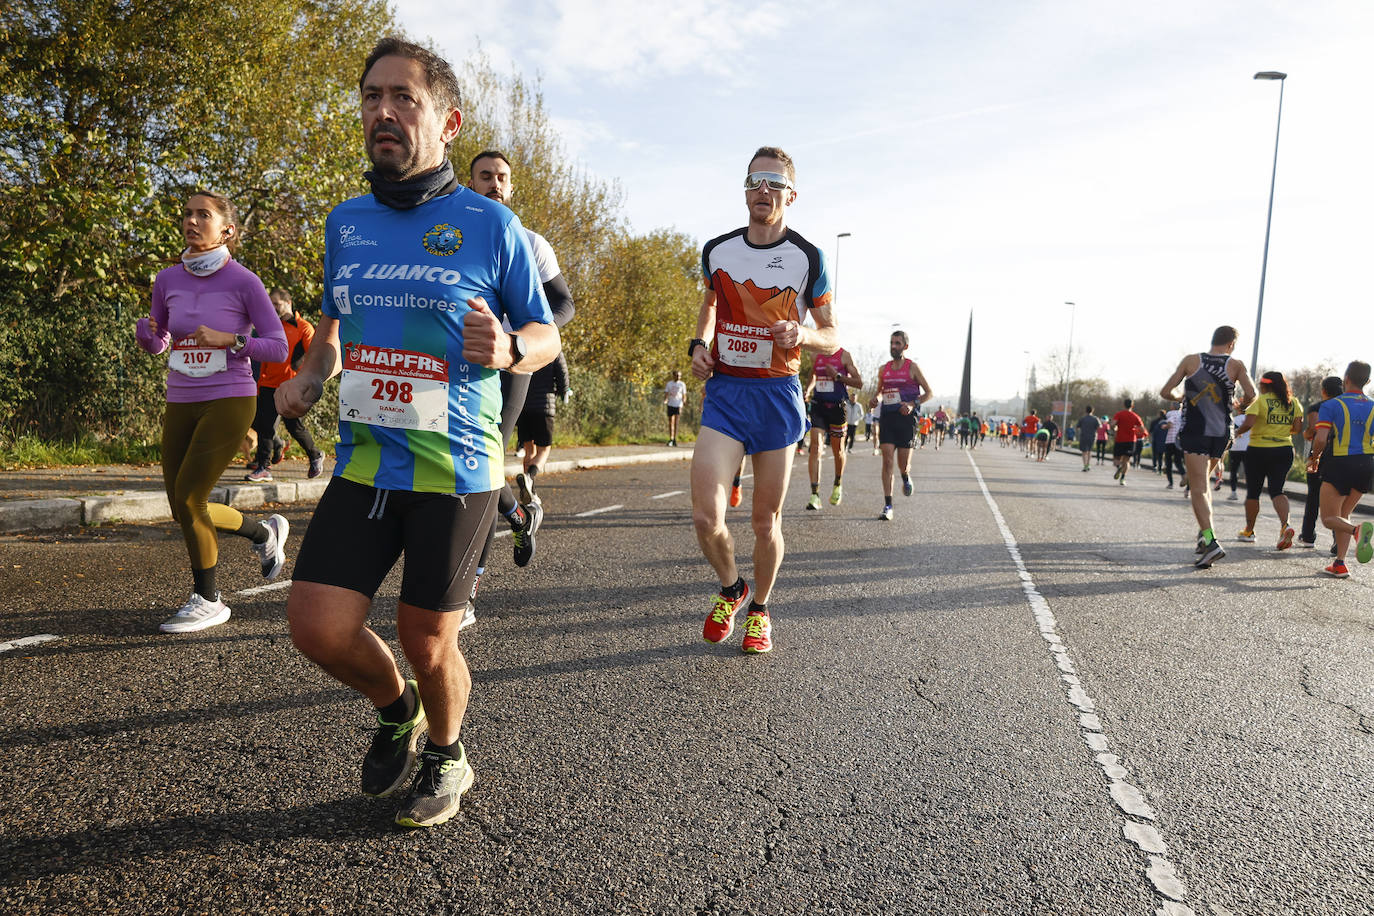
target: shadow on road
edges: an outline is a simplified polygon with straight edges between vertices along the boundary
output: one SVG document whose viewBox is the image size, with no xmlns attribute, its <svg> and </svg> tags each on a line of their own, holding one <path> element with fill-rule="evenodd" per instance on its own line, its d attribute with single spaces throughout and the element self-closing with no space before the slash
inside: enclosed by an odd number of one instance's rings
<svg viewBox="0 0 1374 916">
<path fill-rule="evenodd" d="M 49 836 L 8 835 L 0 840 L 0 861 L 5 862 L 5 884 L 13 884 L 137 861 L 162 859 L 169 851 L 195 849 L 212 852 L 226 846 L 250 847 L 260 843 L 296 838 L 342 841 L 368 839 L 398 832 L 390 817 L 396 802 L 352 796 L 297 808 L 244 809 L 200 815 L 174 817 L 149 823 L 91 827 Z M 387 818 L 378 817 L 377 806 L 386 805 Z"/>
</svg>

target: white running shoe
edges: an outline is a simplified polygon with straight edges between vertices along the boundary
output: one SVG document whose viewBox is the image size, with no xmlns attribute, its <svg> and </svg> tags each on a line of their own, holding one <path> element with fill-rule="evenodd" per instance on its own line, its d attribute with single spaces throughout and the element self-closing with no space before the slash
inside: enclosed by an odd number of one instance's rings
<svg viewBox="0 0 1374 916">
<path fill-rule="evenodd" d="M 261 544 L 253 544 L 253 550 L 260 556 L 262 577 L 270 581 L 275 579 L 281 572 L 285 564 L 285 545 L 289 532 L 289 523 L 282 515 L 274 514 L 261 523 L 269 530 L 269 539 Z"/>
<path fill-rule="evenodd" d="M 217 595 L 213 602 L 194 592 L 190 599 L 175 615 L 160 624 L 160 631 L 167 633 L 186 633 L 198 631 L 222 624 L 230 618 L 231 610 Z"/>
<path fill-rule="evenodd" d="M 476 623 L 477 617 L 476 618 L 475 606 L 470 599 L 466 604 L 462 619 L 459 626 L 460 632 L 465 629 Z"/>
<path fill-rule="evenodd" d="M 893 509 L 891 505 L 885 505 L 879 516 L 879 520 L 889 521 L 893 519 Z"/>
</svg>

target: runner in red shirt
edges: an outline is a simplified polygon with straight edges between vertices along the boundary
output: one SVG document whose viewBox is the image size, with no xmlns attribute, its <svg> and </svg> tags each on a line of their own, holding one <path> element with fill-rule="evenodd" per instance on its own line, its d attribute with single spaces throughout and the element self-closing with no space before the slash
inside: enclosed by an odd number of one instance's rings
<svg viewBox="0 0 1374 916">
<path fill-rule="evenodd" d="M 1031 409 L 1028 415 L 1023 420 L 1021 427 L 1021 444 L 1025 457 L 1030 457 L 1032 440 L 1038 430 L 1040 420 L 1035 409 Z"/>
<path fill-rule="evenodd" d="M 1146 438 L 1147 432 L 1141 417 L 1132 410 L 1133 401 L 1130 397 L 1123 400 L 1123 409 L 1115 414 L 1112 420 L 1112 426 L 1114 433 L 1114 463 L 1118 468 L 1113 478 L 1118 480 L 1121 486 L 1125 486 L 1125 479 L 1135 447 L 1136 440 Z"/>
</svg>

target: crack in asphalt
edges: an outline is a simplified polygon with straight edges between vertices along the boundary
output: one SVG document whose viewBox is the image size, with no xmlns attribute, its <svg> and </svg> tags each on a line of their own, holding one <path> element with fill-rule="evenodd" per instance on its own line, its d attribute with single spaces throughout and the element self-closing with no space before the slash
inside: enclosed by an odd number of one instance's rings
<svg viewBox="0 0 1374 916">
<path fill-rule="evenodd" d="M 929 685 L 929 680 L 919 675 L 915 675 L 908 678 L 914 692 L 920 699 L 929 704 L 932 709 L 938 712 L 940 711 L 940 707 L 938 703 L 924 692 L 923 688 Z"/>
<path fill-rule="evenodd" d="M 1312 669 L 1310 663 L 1302 662 L 1299 683 L 1304 693 L 1311 698 L 1347 711 L 1355 718 L 1354 730 L 1361 733 L 1374 736 L 1374 722 L 1352 704 L 1343 703 L 1321 694 L 1317 691 L 1312 682 Z"/>
</svg>

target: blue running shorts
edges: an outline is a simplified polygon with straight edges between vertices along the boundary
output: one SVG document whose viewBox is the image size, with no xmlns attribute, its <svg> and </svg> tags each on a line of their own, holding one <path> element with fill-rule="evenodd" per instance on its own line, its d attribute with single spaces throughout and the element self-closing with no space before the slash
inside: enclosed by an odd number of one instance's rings
<svg viewBox="0 0 1374 916">
<path fill-rule="evenodd" d="M 750 455 L 795 445 L 810 428 L 805 415 L 800 382 L 796 376 L 753 379 L 745 379 L 715 374 L 706 382 L 700 426 L 713 429 L 743 444 L 745 453 Z"/>
</svg>

